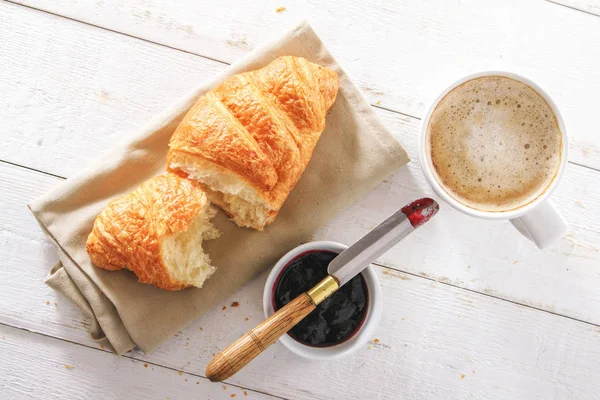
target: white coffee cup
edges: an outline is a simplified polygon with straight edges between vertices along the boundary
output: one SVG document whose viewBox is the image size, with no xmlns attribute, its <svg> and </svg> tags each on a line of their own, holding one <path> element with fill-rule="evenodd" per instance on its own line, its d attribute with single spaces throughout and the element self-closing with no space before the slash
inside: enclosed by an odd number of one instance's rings
<svg viewBox="0 0 600 400">
<path fill-rule="evenodd" d="M 567 164 L 568 141 L 565 125 L 557 106 L 549 94 L 529 79 L 513 73 L 501 71 L 487 71 L 469 75 L 456 81 L 442 92 L 430 105 L 422 121 L 419 142 L 419 158 L 425 177 L 439 197 L 458 210 L 468 215 L 480 218 L 498 220 L 510 220 L 517 230 L 531 240 L 541 249 L 551 245 L 563 236 L 568 231 L 568 225 L 549 198 L 558 184 Z M 553 180 L 543 193 L 532 201 L 518 208 L 506 211 L 495 212 L 478 210 L 464 205 L 448 194 L 435 177 L 433 170 L 433 164 L 426 145 L 427 137 L 427 128 L 432 114 L 439 102 L 453 89 L 467 81 L 484 76 L 502 76 L 525 83 L 542 96 L 551 108 L 555 116 L 562 134 L 562 150 L 560 167 Z"/>
</svg>

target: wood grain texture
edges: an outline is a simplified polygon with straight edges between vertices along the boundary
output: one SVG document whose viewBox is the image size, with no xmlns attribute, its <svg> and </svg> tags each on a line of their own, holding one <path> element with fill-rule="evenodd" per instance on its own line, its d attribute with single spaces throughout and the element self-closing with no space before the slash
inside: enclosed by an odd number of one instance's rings
<svg viewBox="0 0 600 400">
<path fill-rule="evenodd" d="M 600 16 L 600 0 L 547 0 L 556 4 L 562 5 L 575 10 L 583 11 L 583 12 Z"/>
<path fill-rule="evenodd" d="M 102 98 L 77 98 L 77 90 L 85 91 L 91 81 L 78 81 L 70 87 L 71 96 L 63 96 L 61 90 L 56 90 L 51 98 L 40 102 L 34 113 L 0 114 L 0 120 L 10 133 L 0 144 L 0 157 L 61 175 L 70 175 L 110 148 L 113 142 L 126 134 L 183 93 L 185 85 L 177 82 L 195 79 L 196 74 L 208 75 L 216 72 L 204 65 L 180 67 L 177 61 L 181 53 L 10 4 L 0 3 L 0 9 L 16 22 L 11 36 L 32 37 L 31 44 L 44 43 L 44 36 L 48 31 L 55 43 L 62 43 L 62 50 L 85 47 L 78 40 L 85 37 L 87 49 L 75 52 L 55 68 L 54 78 L 48 81 L 41 77 L 42 93 L 52 92 L 56 82 L 69 82 L 69 74 L 77 74 L 77 69 L 61 76 L 73 64 L 84 70 L 94 67 L 97 53 L 111 54 L 111 48 L 117 49 L 121 57 L 113 60 L 112 74 L 103 75 L 107 80 L 117 79 L 107 90 L 120 93 L 119 101 L 105 103 Z M 600 321 L 600 299 L 597 290 L 600 273 L 597 267 L 600 257 L 600 234 L 597 228 L 598 222 L 600 192 L 598 188 L 599 174 L 571 165 L 555 196 L 558 207 L 572 225 L 572 230 L 556 248 L 541 252 L 516 233 L 508 223 L 472 219 L 442 205 L 442 211 L 432 227 L 409 238 L 411 250 L 393 249 L 380 260 L 386 265 L 436 280 L 596 323 Z M 343 243 L 352 243 L 402 205 L 424 195 L 430 195 L 431 191 L 416 161 L 401 170 L 315 235 L 317 239 L 337 240 Z M 379 109 L 378 114 L 406 149 L 414 161 L 417 157 L 418 120 Z M 53 136 L 53 126 L 60 126 L 61 122 L 75 124 L 66 135 Z M 44 192 L 38 191 L 11 201 L 23 204 Z M 9 98 L 30 98 L 35 92 L 9 92 Z M 36 81 L 25 74 L 17 78 L 17 82 Z M 45 75 L 32 69 L 29 75 L 39 77 Z M 37 128 L 30 125 L 30 117 L 39 121 Z M 19 71 L 19 64 L 14 64 L 8 71 Z M 152 65 L 155 71 L 148 74 L 146 65 Z M 10 54 L 18 54 L 20 50 L 14 47 Z M 112 126 L 110 133 L 104 130 L 105 126 Z M 78 108 L 81 103 L 87 104 L 84 109 Z M 43 47 L 32 52 L 44 52 Z M 18 26 L 28 27 L 19 31 Z M 31 230 L 39 230 L 34 224 Z M 535 282 L 536 290 L 530 290 Z"/>
<path fill-rule="evenodd" d="M 275 399 L 269 395 L 230 385 L 224 386 L 211 384 L 207 379 L 186 371 L 187 364 L 174 369 L 136 360 L 130 357 L 117 357 L 106 351 L 101 351 L 43 336 L 6 326 L 0 324 L 0 353 L 2 357 L 0 364 L 0 391 L 3 399 L 174 399 L 194 398 L 229 399 L 233 397 L 240 399 Z"/>
<path fill-rule="evenodd" d="M 473 220 L 445 207 L 428 233 L 421 231 L 379 261 L 409 274 L 378 266 L 386 303 L 381 323 L 372 342 L 354 356 L 340 361 L 307 363 L 276 344 L 231 381 L 285 398 L 330 398 L 332 392 L 346 399 L 363 399 L 376 392 L 378 398 L 446 399 L 481 398 L 543 398 L 570 399 L 593 398 L 598 391 L 599 327 L 452 287 L 457 286 L 595 323 L 599 322 L 600 187 L 597 172 L 570 164 L 554 199 L 573 228 L 555 249 L 541 253 L 517 235 L 507 223 Z M 273 11 L 282 4 L 247 5 L 150 2 L 137 0 L 88 2 L 27 0 L 31 6 L 41 5 L 75 18 L 79 15 L 121 31 L 141 29 L 138 35 L 180 48 L 181 35 L 203 55 L 231 52 L 232 61 L 293 20 L 306 16 L 373 103 L 419 116 L 427 96 L 464 69 L 519 66 L 556 96 L 573 137 L 572 160 L 598 168 L 599 153 L 594 136 L 600 122 L 591 118 L 597 102 L 598 20 L 593 16 L 534 0 L 485 3 L 470 1 L 399 2 L 374 6 L 369 3 L 289 3 L 282 14 Z M 224 64 L 5 3 L 0 3 L 0 86 L 3 90 L 0 158 L 68 177 L 198 82 L 225 68 Z M 56 256 L 24 205 L 56 183 L 56 178 L 0 163 L 0 322 L 94 347 L 86 332 L 87 321 L 80 312 L 41 283 Z M 2 391 L 15 388 L 7 397 L 129 397 L 155 387 L 143 369 L 121 369 L 130 359 L 116 358 L 104 353 L 29 333 L 7 352 L 2 339 L 9 340 L 12 328 L 0 326 Z M 201 376 L 211 355 L 262 320 L 261 296 L 264 274 L 151 354 L 131 353 L 132 358 Z M 351 243 L 404 203 L 428 191 L 417 164 L 412 162 L 317 233 L 314 238 Z M 382 110 L 378 113 L 415 159 L 418 120 Z M 211 393 L 213 387 L 175 387 L 176 398 Z M 53 365 L 63 354 L 77 360 L 73 369 Z M 160 395 L 173 384 L 160 378 L 156 392 Z M 132 22 L 131 8 L 139 9 L 138 23 Z M 228 398 L 229 387 L 213 398 Z M 67 374 L 76 370 L 82 377 Z"/>
<path fill-rule="evenodd" d="M 363 399 L 375 389 L 380 399 L 463 399 L 469 397 L 491 399 L 543 398 L 572 399 L 588 398 L 600 388 L 596 376 L 600 360 L 600 328 L 582 323 L 385 268 L 377 267 L 385 302 L 381 322 L 370 343 L 350 357 L 335 361 L 309 362 L 294 355 L 279 344 L 270 347 L 252 363 L 227 382 L 289 399 L 329 399 L 334 392 L 344 399 Z M 263 273 L 212 311 L 203 316 L 147 356 L 138 351 L 127 355 L 137 360 L 203 376 L 206 365 L 214 353 L 230 343 L 263 319 L 261 298 L 265 277 Z M 67 312 L 60 298 L 58 308 L 28 301 L 20 301 L 23 292 L 34 298 L 36 291 L 45 290 L 38 280 L 27 272 L 41 267 L 31 266 L 21 271 L 22 294 L 7 307 L 21 314 L 21 323 L 24 328 L 34 331 L 51 332 L 41 320 L 80 318 L 79 311 Z M 77 363 L 69 364 L 83 367 L 92 360 L 94 373 L 103 376 L 113 369 L 115 361 L 97 361 L 84 353 Z M 79 342 L 78 334 L 70 328 L 55 324 L 51 334 Z M 148 379 L 144 369 L 120 372 L 131 380 Z M 47 346 L 27 338 L 29 345 L 41 351 Z M 7 284 L 3 276 L 0 280 L 0 291 Z M 205 393 L 192 387 L 190 395 Z M 72 354 L 59 346 L 57 353 Z M 57 381 L 67 386 L 69 377 Z M 76 327 L 82 335 L 86 328 Z M 90 339 L 82 342 L 94 346 Z"/>
<path fill-rule="evenodd" d="M 553 199 L 571 225 L 571 232 L 554 248 L 541 252 L 514 230 L 508 222 L 487 221 L 470 218 L 442 204 L 442 211 L 431 226 L 410 236 L 407 243 L 393 249 L 380 259 L 385 265 L 443 282 L 515 301 L 595 323 L 600 323 L 600 299 L 596 289 L 599 285 L 600 235 L 595 218 L 600 212 L 600 191 L 597 172 L 571 164 Z M 431 193 L 416 161 L 398 172 L 315 234 L 315 239 L 327 239 L 349 244 L 355 241 L 401 206 L 417 198 Z M 30 220 L 26 235 L 38 234 L 37 239 L 43 242 L 43 236 L 24 206 L 26 202 L 44 193 L 55 178 L 45 177 L 47 183 L 28 189 L 20 188 L 21 182 L 26 185 L 30 173 L 3 166 L 2 171 L 7 187 L 15 186 L 2 199 L 9 219 L 4 226 L 20 231 L 24 221 Z M 415 160 L 416 157 L 416 136 L 418 121 L 380 110 L 380 115 Z M 45 271 L 52 262 L 48 262 L 40 267 Z M 535 281 L 536 291 L 530 290 Z M 13 216 L 17 209 L 19 216 Z"/>
<path fill-rule="evenodd" d="M 213 2 L 155 0 L 151 2 L 138 0 L 106 0 L 91 2 L 71 0 L 19 0 L 21 3 L 217 60 L 231 62 L 300 19 L 308 19 L 336 58 L 373 104 L 418 117 L 424 113 L 425 105 L 447 85 L 459 77 L 478 70 L 491 69 L 509 69 L 532 78 L 553 96 L 564 115 L 567 127 L 572 137 L 570 158 L 577 163 L 600 169 L 600 148 L 595 134 L 600 130 L 600 121 L 593 116 L 600 101 L 600 69 L 595 67 L 600 61 L 600 21 L 583 13 L 572 12 L 549 2 L 538 0 L 455 0 L 372 2 L 335 0 L 326 2 L 304 1 L 285 1 L 286 11 L 275 12 L 283 4 L 277 1 L 255 2 L 240 2 L 233 0 Z"/>
<path fill-rule="evenodd" d="M 585 398 L 599 389 L 595 376 L 600 358 L 600 328 L 454 287 L 422 277 L 378 267 L 385 303 L 381 322 L 371 343 L 352 357 L 337 361 L 313 363 L 298 358 L 277 343 L 229 381 L 235 384 L 286 398 L 303 399 L 327 398 L 333 390 L 345 399 L 365 399 L 365 382 L 376 382 L 380 398 L 462 399 L 472 394 L 474 398 L 549 398 Z M 4 190 L 0 200 L 1 254 L 6 255 L 0 261 L 0 322 L 96 347 L 86 334 L 87 320 L 65 300 L 40 283 L 56 257 L 26 208 L 25 200 L 46 190 L 59 179 L 0 163 L 0 185 Z M 497 242 L 509 232 L 496 231 L 471 234 L 475 239 L 463 239 L 450 234 L 450 226 L 458 230 L 470 220 L 454 217 L 429 232 L 441 231 L 430 243 L 453 237 L 457 240 L 443 245 L 460 259 L 468 256 L 461 250 L 467 240 L 476 240 L 475 245 L 496 240 L 499 251 L 487 256 L 490 246 L 478 252 L 466 246 L 465 252 L 474 251 L 470 258 L 480 260 L 470 268 L 457 269 L 486 278 L 493 278 L 523 295 L 540 291 L 540 300 L 557 286 L 543 275 L 557 273 L 560 268 L 573 269 L 574 275 L 563 274 L 565 286 L 561 290 L 583 309 L 595 307 L 598 284 L 594 275 L 599 261 L 587 259 L 590 268 L 582 268 L 581 260 L 594 254 L 580 239 L 574 239 L 573 257 L 567 257 L 564 265 L 552 262 L 561 254 L 551 254 L 536 263 L 537 251 L 528 254 L 533 261 L 521 260 L 517 264 L 499 252 L 507 249 L 506 242 Z M 264 273 L 147 356 L 136 351 L 128 355 L 142 361 L 202 375 L 209 360 L 221 349 L 263 320 L 261 299 L 265 277 Z M 398 194 L 390 185 L 399 185 L 398 191 L 416 191 L 407 172 L 380 186 L 374 192 L 335 221 L 337 228 L 330 226 L 318 233 L 317 239 L 343 240 L 344 233 L 356 226 L 366 232 L 368 222 L 363 215 L 371 208 L 384 207 L 375 199 Z M 438 273 L 445 277 L 454 268 L 448 253 L 433 255 L 424 252 L 432 247 L 422 243 L 427 235 L 414 240 L 425 228 L 406 239 L 407 247 L 395 249 L 395 263 L 413 268 L 439 266 Z M 587 181 L 598 190 L 591 177 L 595 171 L 575 166 L 567 171 L 568 192 Z M 577 225 L 585 225 L 592 214 L 583 214 Z M 542 275 L 521 277 L 528 270 Z M 581 207 L 599 207 L 587 203 L 584 197 Z M 314 376 L 329 376 L 328 381 L 321 381 Z M 554 311 L 554 303 L 541 303 Z M 112 368 L 111 362 L 96 367 Z"/>
<path fill-rule="evenodd" d="M 317 307 L 307 293 L 303 293 L 231 344 L 214 357 L 209 363 L 206 369 L 206 376 L 213 382 L 224 381 L 234 375 L 275 342 Z"/>
<path fill-rule="evenodd" d="M 346 399 L 364 399 L 364 382 L 376 382 L 380 398 L 465 398 L 471 392 L 474 398 L 531 398 L 539 392 L 541 398 L 551 397 L 556 389 L 555 398 L 583 398 L 597 390 L 595 376 L 600 358 L 600 328 L 446 285 L 426 278 L 378 267 L 385 303 L 381 323 L 372 342 L 354 356 L 337 362 L 311 363 L 296 357 L 277 344 L 231 379 L 231 383 L 287 398 L 326 398 L 334 390 Z M 454 269 L 485 278 L 504 289 L 512 287 L 519 295 L 541 299 L 553 293 L 570 297 L 572 311 L 586 310 L 593 315 L 598 299 L 594 298 L 598 285 L 595 275 L 598 263 L 594 250 L 578 238 L 573 239 L 572 258 L 553 252 L 539 260 L 538 250 L 529 252 L 530 260 L 509 258 L 500 251 L 508 251 L 507 240 L 511 228 L 506 224 L 490 231 L 471 231 L 463 227 L 471 221 L 456 214 L 424 235 L 425 228 L 406 239 L 407 247 L 395 249 L 394 263 L 420 271 L 424 268 L 438 268 L 436 273 L 446 277 Z M 94 346 L 85 333 L 88 321 L 64 300 L 40 283 L 56 257 L 25 206 L 26 200 L 46 190 L 59 179 L 0 163 L 0 186 L 5 189 L 0 199 L 0 225 L 3 229 L 2 254 L 8 254 L 0 262 L 0 322 Z M 262 275 L 150 354 L 130 353 L 136 359 L 176 369 L 189 364 L 184 370 L 201 375 L 213 355 L 263 319 L 261 296 L 266 275 Z M 417 190 L 409 168 L 407 173 L 398 175 L 341 215 L 334 223 L 317 234 L 317 239 L 343 240 L 344 236 L 361 234 L 345 230 L 368 229 L 365 213 L 383 214 L 387 210 L 369 211 L 373 208 L 392 208 L 379 200 L 407 191 L 409 196 Z M 598 199 L 592 170 L 574 166 L 567 171 L 565 191 L 577 196 L 576 186 L 588 184 L 594 190 L 576 207 L 584 212 L 576 225 L 579 230 L 598 210 L 598 202 L 588 204 L 586 199 Z M 458 268 L 450 262 L 454 257 L 480 261 L 469 268 Z M 495 241 L 500 250 L 470 248 L 465 242 L 474 240 L 473 246 Z M 432 254 L 430 244 L 439 242 L 452 253 Z M 574 270 L 573 276 L 564 272 L 562 287 L 553 280 L 562 268 Z M 556 297 L 540 304 L 556 312 Z M 452 234 L 453 228 L 473 235 L 467 239 Z M 315 383 L 314 376 L 329 376 L 327 383 Z M 467 285 L 478 285 L 478 279 L 467 279 Z M 565 258 L 564 266 L 554 259 Z M 429 223 L 434 225 L 445 213 Z M 495 389 L 489 397 L 490 384 Z M 591 215 L 583 207 L 591 207 Z M 432 234 L 431 242 L 424 240 Z"/>
<path fill-rule="evenodd" d="M 16 163 L 62 176 L 70 176 L 92 159 L 106 151 L 116 142 L 121 141 L 132 131 L 142 126 L 155 114 L 176 101 L 195 85 L 223 70 L 224 65 L 195 56 L 42 13 L 11 4 L 2 2 L 0 6 L 0 37 L 12 39 L 0 41 L 0 87 L 4 93 L 1 103 L 0 122 L 2 129 L 2 143 L 0 147 L 0 159 Z"/>
</svg>

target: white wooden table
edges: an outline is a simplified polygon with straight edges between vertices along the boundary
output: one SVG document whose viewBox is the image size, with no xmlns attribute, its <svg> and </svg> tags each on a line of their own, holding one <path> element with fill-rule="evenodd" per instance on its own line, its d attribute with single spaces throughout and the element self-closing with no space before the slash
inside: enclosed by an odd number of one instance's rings
<svg viewBox="0 0 600 400">
<path fill-rule="evenodd" d="M 113 398 L 456 399 L 592 399 L 600 397 L 600 94 L 600 0 L 448 0 L 267 2 L 138 0 L 22 0 L 0 4 L 0 398 Z M 415 161 L 417 128 L 426 101 L 451 80 L 472 71 L 493 68 L 511 69 L 535 79 L 554 96 L 566 119 L 571 140 L 570 163 L 554 198 L 572 228 L 560 243 L 547 251 L 538 251 L 506 222 L 474 220 L 447 207 L 426 227 L 378 261 L 385 302 L 382 320 L 371 342 L 356 354 L 340 361 L 308 363 L 277 344 L 225 384 L 210 384 L 203 371 L 211 356 L 262 319 L 261 295 L 265 274 L 255 279 L 217 308 L 149 354 L 134 351 L 118 358 L 96 344 L 86 335 L 89 322 L 71 304 L 42 283 L 57 256 L 24 205 L 82 167 L 199 82 L 209 78 L 260 43 L 304 17 L 308 20 Z M 350 244 L 410 198 L 432 194 L 414 160 L 314 236 Z"/>
</svg>

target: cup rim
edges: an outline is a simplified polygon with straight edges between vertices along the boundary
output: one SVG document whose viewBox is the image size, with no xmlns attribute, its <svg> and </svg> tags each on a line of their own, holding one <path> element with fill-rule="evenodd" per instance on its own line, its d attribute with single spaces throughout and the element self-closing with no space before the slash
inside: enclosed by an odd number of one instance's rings
<svg viewBox="0 0 600 400">
<path fill-rule="evenodd" d="M 369 299 L 366 315 L 362 324 L 352 337 L 337 345 L 325 347 L 314 347 L 303 344 L 285 334 L 279 338 L 279 342 L 292 352 L 304 358 L 315 360 L 333 360 L 351 354 L 365 345 L 372 336 L 378 324 L 382 311 L 382 295 L 378 277 L 373 267 L 369 265 L 362 273 L 367 287 Z M 274 313 L 273 300 L 274 285 L 282 269 L 295 257 L 308 251 L 321 250 L 339 253 L 349 247 L 338 242 L 328 241 L 314 241 L 295 247 L 278 260 L 268 275 L 263 292 L 263 308 L 266 319 Z"/>
<path fill-rule="evenodd" d="M 514 219 L 527 213 L 545 201 L 553 193 L 562 177 L 568 161 L 568 137 L 564 120 L 554 100 L 548 93 L 532 80 L 514 72 L 498 70 L 486 70 L 466 75 L 450 84 L 431 101 L 429 102 L 420 124 L 420 128 L 418 148 L 419 152 L 419 160 L 426 179 L 436 193 L 440 197 L 454 208 L 465 213 L 479 218 L 497 220 Z M 502 76 L 522 82 L 534 89 L 537 93 L 541 95 L 553 111 L 562 134 L 561 162 L 558 170 L 553 179 L 544 192 L 526 204 L 515 209 L 502 211 L 483 211 L 468 206 L 458 201 L 444 189 L 434 176 L 429 158 L 426 153 L 427 128 L 431 115 L 440 101 L 453 89 L 467 81 L 486 76 Z"/>
</svg>

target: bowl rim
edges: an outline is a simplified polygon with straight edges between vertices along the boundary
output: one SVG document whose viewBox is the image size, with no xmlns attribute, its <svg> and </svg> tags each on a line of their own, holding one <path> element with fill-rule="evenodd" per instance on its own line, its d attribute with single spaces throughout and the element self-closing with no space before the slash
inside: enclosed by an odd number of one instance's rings
<svg viewBox="0 0 600 400">
<path fill-rule="evenodd" d="M 302 344 L 286 334 L 279 338 L 279 342 L 292 352 L 304 358 L 315 360 L 333 360 L 351 354 L 366 344 L 373 334 L 378 324 L 382 311 L 382 295 L 378 277 L 372 265 L 369 265 L 362 273 L 367 286 L 369 300 L 366 314 L 364 321 L 355 334 L 347 340 L 337 345 L 326 347 L 314 347 Z M 273 293 L 274 285 L 281 271 L 292 259 L 301 254 L 308 251 L 321 250 L 339 253 L 349 247 L 338 242 L 328 241 L 313 241 L 295 247 L 278 260 L 268 275 L 263 292 L 263 308 L 266 319 L 274 312 L 273 305 Z"/>
</svg>

